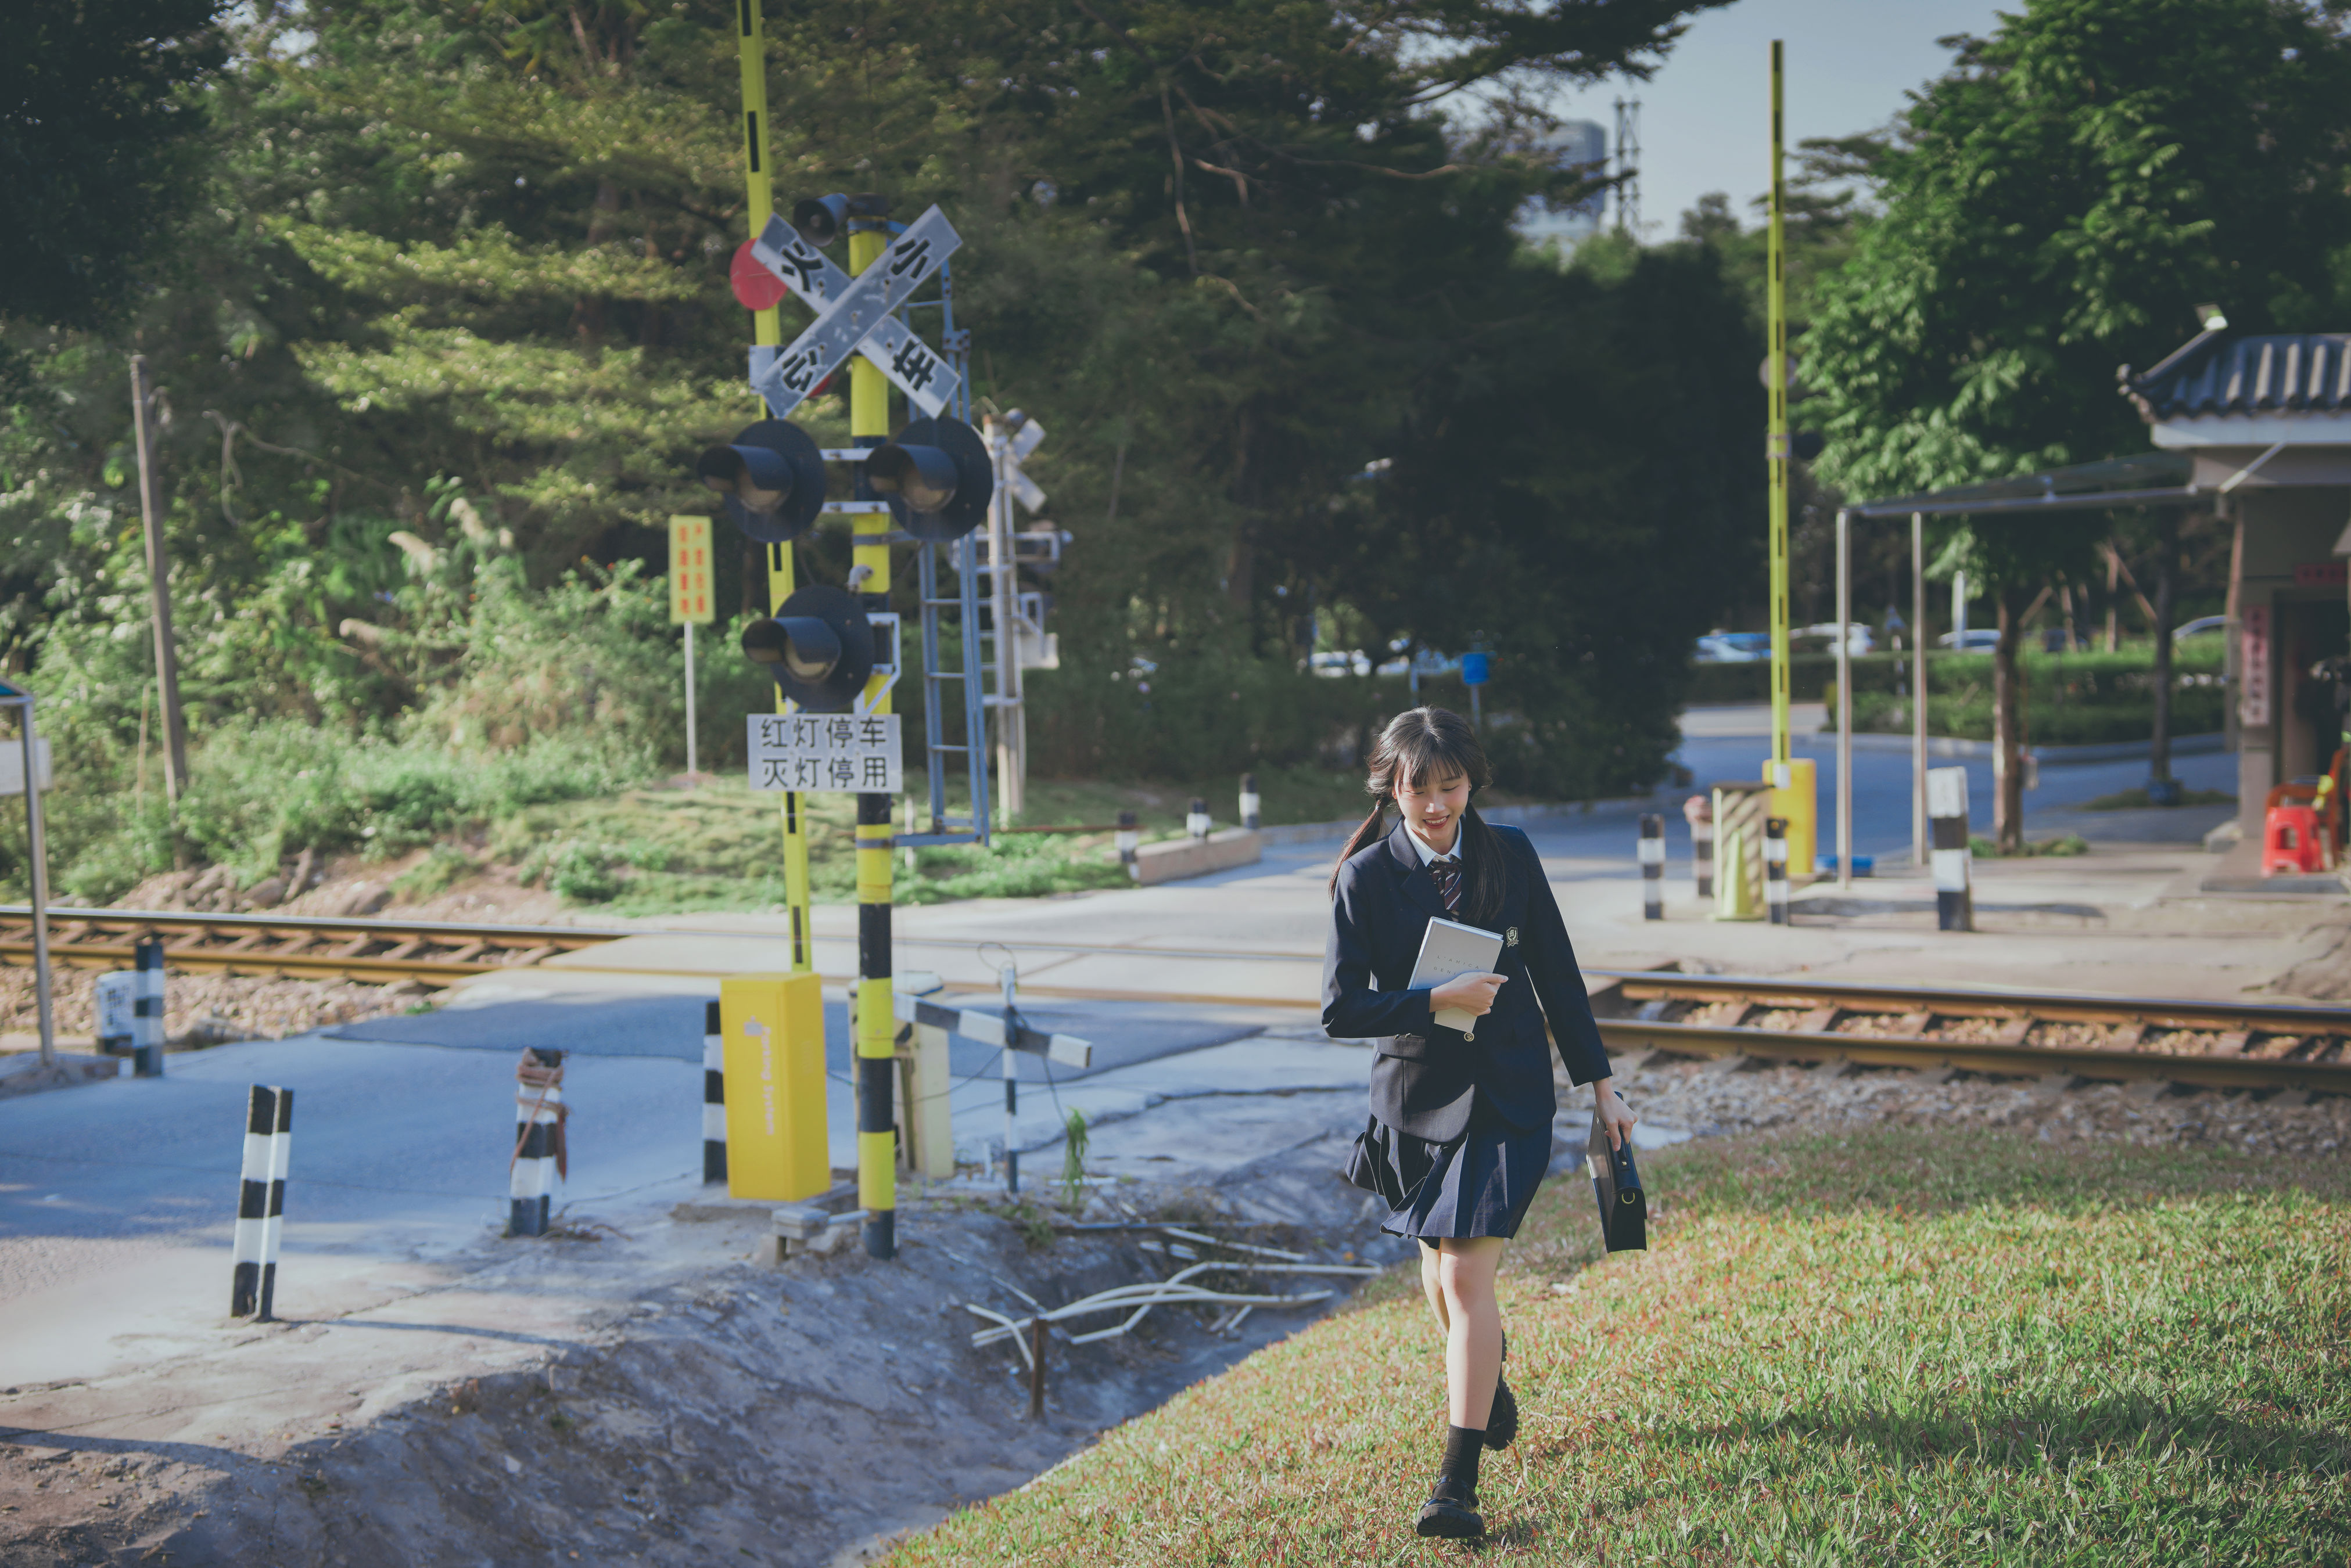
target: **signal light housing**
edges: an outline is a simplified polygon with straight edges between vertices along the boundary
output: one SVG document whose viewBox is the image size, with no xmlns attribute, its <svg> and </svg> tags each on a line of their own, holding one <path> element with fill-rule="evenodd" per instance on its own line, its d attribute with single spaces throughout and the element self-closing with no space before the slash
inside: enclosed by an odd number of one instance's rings
<svg viewBox="0 0 2351 1568">
<path fill-rule="evenodd" d="M 856 597 L 843 588 L 814 584 L 790 594 L 773 618 L 750 622 L 740 636 L 747 657 L 767 668 L 783 695 L 811 713 L 849 711 L 873 672 L 876 656 L 872 625 Z"/>
<path fill-rule="evenodd" d="M 776 544 L 792 540 L 813 524 L 825 501 L 826 479 L 823 462 L 812 440 L 790 421 L 765 420 L 747 427 L 727 444 L 705 449 L 697 460 L 696 477 L 724 499 L 728 516 L 746 535 L 760 543 Z"/>
<path fill-rule="evenodd" d="M 871 487 L 888 500 L 898 526 L 913 537 L 930 543 L 947 543 L 971 533 L 984 519 L 995 485 L 994 467 L 985 441 L 971 426 L 948 415 L 911 421 L 890 443 L 875 450 L 866 461 L 864 472 Z"/>
</svg>

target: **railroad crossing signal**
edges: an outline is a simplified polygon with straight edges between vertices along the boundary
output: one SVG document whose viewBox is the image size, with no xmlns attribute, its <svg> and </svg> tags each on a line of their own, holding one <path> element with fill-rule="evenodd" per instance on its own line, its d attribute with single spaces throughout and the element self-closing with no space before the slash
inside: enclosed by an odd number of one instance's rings
<svg viewBox="0 0 2351 1568">
<path fill-rule="evenodd" d="M 749 538 L 768 544 L 785 544 L 810 528 L 825 504 L 826 483 L 823 461 L 812 440 L 797 426 L 779 418 L 753 422 L 726 445 L 708 448 L 697 459 L 696 474 L 706 486 L 722 496 L 730 517 Z"/>
<path fill-rule="evenodd" d="M 853 278 L 813 247 L 792 224 L 772 217 L 750 249 L 755 260 L 798 291 L 818 317 L 788 348 L 753 348 L 750 383 L 780 420 L 854 354 L 862 354 L 927 415 L 940 415 L 958 389 L 961 379 L 946 359 L 921 340 L 893 312 L 960 247 L 960 238 L 935 204 L 893 241 L 880 259 Z M 800 210 L 822 206 L 823 202 L 802 202 Z"/>
</svg>

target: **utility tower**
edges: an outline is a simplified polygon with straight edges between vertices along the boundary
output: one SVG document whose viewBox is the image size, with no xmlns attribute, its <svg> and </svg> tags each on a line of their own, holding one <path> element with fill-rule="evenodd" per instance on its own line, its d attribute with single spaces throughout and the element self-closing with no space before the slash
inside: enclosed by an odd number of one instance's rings
<svg viewBox="0 0 2351 1568">
<path fill-rule="evenodd" d="M 1620 98 L 1614 100 L 1615 173 L 1619 180 L 1616 199 L 1616 233 L 1639 239 L 1641 224 L 1639 181 L 1640 143 L 1639 137 L 1640 99 Z"/>
</svg>

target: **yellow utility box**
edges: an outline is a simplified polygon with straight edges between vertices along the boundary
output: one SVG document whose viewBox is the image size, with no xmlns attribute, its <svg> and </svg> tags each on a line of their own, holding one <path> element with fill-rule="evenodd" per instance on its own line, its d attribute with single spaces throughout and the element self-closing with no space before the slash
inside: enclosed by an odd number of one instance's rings
<svg viewBox="0 0 2351 1568">
<path fill-rule="evenodd" d="M 734 976 L 721 981 L 721 1013 L 729 1196 L 742 1199 L 790 1201 L 819 1196 L 831 1187 L 827 1115 L 823 1007 L 819 975 L 805 972 Z"/>
<path fill-rule="evenodd" d="M 1763 763 L 1761 778 L 1771 787 L 1769 815 L 1786 820 L 1787 872 L 1791 880 L 1810 879 L 1815 875 L 1818 826 L 1816 765 L 1812 758 L 1792 758 L 1785 765 L 1785 777 L 1778 776 L 1781 769 L 1768 759 Z"/>
</svg>

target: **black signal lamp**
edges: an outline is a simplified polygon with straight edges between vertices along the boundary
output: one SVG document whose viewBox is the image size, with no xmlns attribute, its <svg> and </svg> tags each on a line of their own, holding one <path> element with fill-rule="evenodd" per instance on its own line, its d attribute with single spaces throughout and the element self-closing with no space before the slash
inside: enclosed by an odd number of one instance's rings
<svg viewBox="0 0 2351 1568">
<path fill-rule="evenodd" d="M 727 444 L 705 449 L 697 460 L 696 477 L 723 498 L 730 518 L 746 535 L 761 543 L 784 543 L 805 532 L 817 519 L 825 499 L 826 481 L 823 462 L 812 440 L 793 423 L 768 419 L 747 427 Z"/>
<path fill-rule="evenodd" d="M 840 587 L 816 584 L 798 590 L 788 597 L 773 618 L 751 622 L 743 631 L 740 643 L 747 658 L 767 668 L 783 695 L 811 713 L 849 711 L 873 672 L 875 651 L 872 625 L 855 596 Z"/>
<path fill-rule="evenodd" d="M 846 194 L 836 193 L 800 201 L 792 210 L 791 225 L 809 244 L 820 248 L 829 245 L 841 234 L 849 212 L 850 199 Z"/>
<path fill-rule="evenodd" d="M 910 421 L 892 442 L 875 450 L 865 464 L 866 478 L 874 492 L 888 499 L 897 524 L 906 533 L 925 542 L 946 543 L 972 532 L 984 519 L 996 481 L 986 442 L 969 424 L 945 415 Z"/>
</svg>

